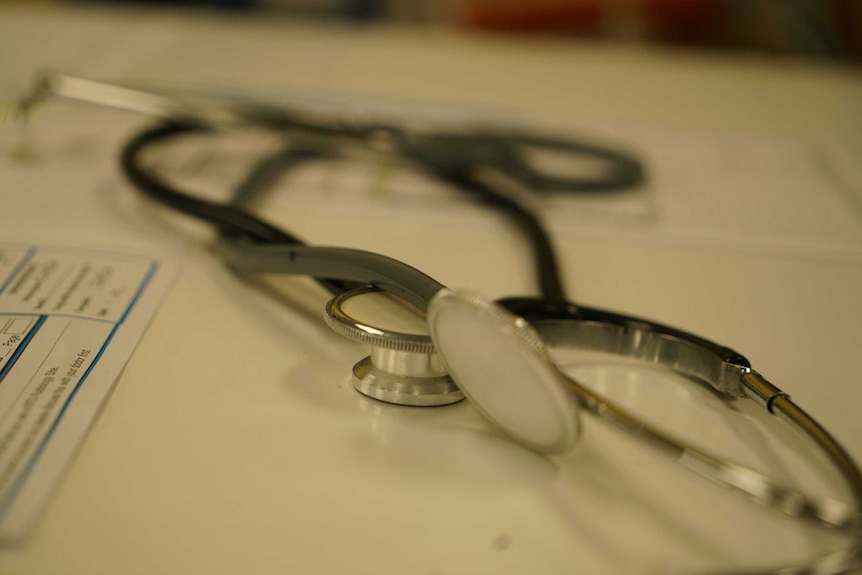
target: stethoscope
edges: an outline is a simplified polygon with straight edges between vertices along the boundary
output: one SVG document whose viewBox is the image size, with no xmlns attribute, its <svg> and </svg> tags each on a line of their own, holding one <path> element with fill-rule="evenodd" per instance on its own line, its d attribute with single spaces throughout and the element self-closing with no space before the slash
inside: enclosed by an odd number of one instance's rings
<svg viewBox="0 0 862 575">
<path fill-rule="evenodd" d="M 37 101 L 50 94 L 153 113 L 168 120 L 133 137 L 122 150 L 122 170 L 140 191 L 164 204 L 214 224 L 218 230 L 216 251 L 235 272 L 312 276 L 334 296 L 325 309 L 327 323 L 344 336 L 371 345 L 373 354 L 355 365 L 352 380 L 357 391 L 386 402 L 419 406 L 446 405 L 468 397 L 488 420 L 514 440 L 539 452 L 560 452 L 570 447 L 579 435 L 582 410 L 625 431 L 676 460 L 682 466 L 765 507 L 848 535 L 849 545 L 800 565 L 783 565 L 763 573 L 849 573 L 862 566 L 862 473 L 849 455 L 827 431 L 763 376 L 740 354 L 696 335 L 644 319 L 580 305 L 566 300 L 552 246 L 535 210 L 530 190 L 608 190 L 625 188 L 641 181 L 644 172 L 635 158 L 617 151 L 564 140 L 513 133 L 412 133 L 377 121 L 315 116 L 304 111 L 232 100 L 204 108 L 189 106 L 172 97 L 55 74 L 45 76 L 17 111 L 22 115 Z M 530 241 L 537 264 L 542 297 L 514 297 L 491 301 L 476 293 L 450 289 L 414 267 L 380 254 L 345 248 L 309 246 L 243 208 L 277 173 L 307 159 L 336 157 L 346 145 L 403 157 L 432 175 L 467 190 L 514 219 Z M 852 505 L 827 497 L 813 497 L 783 486 L 758 472 L 680 441 L 563 373 L 549 356 L 549 345 L 605 353 L 661 367 L 705 383 L 724 396 L 749 399 L 803 433 L 825 453 L 852 492 Z M 146 166 L 141 157 L 149 147 L 189 133 L 246 123 L 300 135 L 286 150 L 260 163 L 226 205 L 195 197 L 178 190 Z M 533 170 L 518 151 L 525 147 L 545 148 L 588 156 L 606 164 L 599 177 L 549 177 Z M 425 320 L 428 333 L 405 332 L 381 326 L 355 312 L 357 301 L 379 298 L 386 293 Z"/>
</svg>

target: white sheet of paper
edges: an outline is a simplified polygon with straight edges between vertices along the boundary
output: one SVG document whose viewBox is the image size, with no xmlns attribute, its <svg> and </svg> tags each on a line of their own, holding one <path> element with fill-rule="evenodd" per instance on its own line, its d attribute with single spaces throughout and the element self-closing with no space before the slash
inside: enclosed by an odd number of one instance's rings
<svg viewBox="0 0 862 575">
<path fill-rule="evenodd" d="M 155 311 L 168 286 L 174 265 L 157 259 L 88 250 L 0 243 L 0 543 L 11 542 L 26 534 L 76 452 Z"/>
</svg>

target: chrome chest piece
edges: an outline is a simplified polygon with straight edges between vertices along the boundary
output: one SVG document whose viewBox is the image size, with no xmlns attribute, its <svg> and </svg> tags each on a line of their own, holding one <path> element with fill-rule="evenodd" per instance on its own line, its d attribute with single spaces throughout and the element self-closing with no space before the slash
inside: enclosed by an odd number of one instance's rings
<svg viewBox="0 0 862 575">
<path fill-rule="evenodd" d="M 438 406 L 451 404 L 462 400 L 464 396 L 448 374 L 433 345 L 423 313 L 409 304 L 390 294 L 369 287 L 348 291 L 332 299 L 326 306 L 325 318 L 328 325 L 339 334 L 355 341 L 371 345 L 371 354 L 353 366 L 352 384 L 357 390 L 367 396 L 390 403 L 413 406 Z"/>
</svg>

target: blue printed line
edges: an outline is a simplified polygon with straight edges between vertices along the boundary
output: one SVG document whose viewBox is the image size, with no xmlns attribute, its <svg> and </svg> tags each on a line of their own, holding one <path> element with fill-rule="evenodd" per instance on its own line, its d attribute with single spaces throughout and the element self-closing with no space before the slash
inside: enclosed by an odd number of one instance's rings
<svg viewBox="0 0 862 575">
<path fill-rule="evenodd" d="M 43 315 L 40 316 L 36 323 L 13 354 L 6 366 L 0 372 L 0 382 L 4 381 L 3 380 L 22 354 L 24 350 L 44 323 L 47 317 Z"/>
<path fill-rule="evenodd" d="M 125 311 L 110 333 L 94 359 L 71 393 L 39 447 L 32 457 L 27 467 L 16 482 L 5 501 L 0 501 L 0 521 L 6 513 L 18 495 L 35 468 L 44 451 L 58 428 L 61 421 L 77 393 L 100 359 L 111 342 L 119 328 L 127 318 L 132 309 L 136 304 L 154 276 L 159 266 L 159 262 L 153 262 L 151 266 Z"/>
<path fill-rule="evenodd" d="M 153 261 L 138 290 L 130 302 L 128 307 L 118 321 L 118 325 L 124 323 L 130 312 L 141 296 L 143 292 L 152 280 L 159 267 L 159 261 Z"/>
<path fill-rule="evenodd" d="M 158 269 L 158 262 L 154 262 L 141 284 L 138 290 L 131 300 L 129 305 L 117 323 L 111 331 L 108 337 L 70 395 L 56 419 L 44 442 L 45 444 L 50 439 L 73 399 L 91 372 L 95 367 L 112 340 L 119 328 L 125 321 L 134 306 Z M 41 454 L 41 447 L 34 460 Z"/>
<path fill-rule="evenodd" d="M 109 345 L 121 325 L 124 323 L 132 309 L 139 299 L 146 287 L 150 283 L 158 268 L 158 262 L 153 262 L 147 274 L 143 280 L 138 290 L 130 302 L 129 305 L 117 323 L 111 331 L 108 337 L 63 406 L 46 438 L 44 444 L 48 441 L 61 420 L 78 391 L 98 362 Z M 41 453 L 41 447 L 35 458 Z"/>
<path fill-rule="evenodd" d="M 35 246 L 31 246 L 27 251 L 22 259 L 10 274 L 4 283 L 0 287 L 0 294 L 2 294 L 13 280 L 21 271 L 27 263 L 29 263 L 38 250 Z"/>
</svg>

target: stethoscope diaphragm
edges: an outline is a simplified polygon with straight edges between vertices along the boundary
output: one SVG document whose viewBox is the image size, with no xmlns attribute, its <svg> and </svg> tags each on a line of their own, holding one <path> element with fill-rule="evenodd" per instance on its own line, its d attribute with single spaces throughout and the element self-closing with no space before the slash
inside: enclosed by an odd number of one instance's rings
<svg viewBox="0 0 862 575">
<path fill-rule="evenodd" d="M 550 359 L 538 334 L 527 321 L 507 311 L 499 305 L 476 294 L 445 288 L 436 293 L 428 305 L 428 321 L 432 339 L 450 374 L 463 392 L 492 423 L 521 443 L 542 452 L 560 452 L 571 446 L 580 434 L 578 406 L 559 371 Z"/>
</svg>

